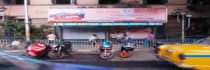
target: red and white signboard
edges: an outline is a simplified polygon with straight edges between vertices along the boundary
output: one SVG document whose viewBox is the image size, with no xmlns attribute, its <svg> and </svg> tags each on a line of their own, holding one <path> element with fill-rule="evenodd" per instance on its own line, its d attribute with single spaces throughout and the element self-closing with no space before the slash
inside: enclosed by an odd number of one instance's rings
<svg viewBox="0 0 210 70">
<path fill-rule="evenodd" d="M 122 38 L 124 33 L 126 33 L 130 38 L 135 39 L 148 39 L 148 38 L 152 31 L 152 28 L 150 27 L 131 27 L 133 28 L 127 27 L 113 27 L 112 29 L 111 27 L 110 36 L 112 38 L 121 39 Z"/>
<path fill-rule="evenodd" d="M 48 22 L 51 23 L 71 23 L 76 22 L 74 23 L 83 22 L 159 22 L 163 23 L 167 22 L 167 9 L 165 8 L 93 8 L 89 9 L 85 8 L 49 8 L 48 11 Z"/>
</svg>

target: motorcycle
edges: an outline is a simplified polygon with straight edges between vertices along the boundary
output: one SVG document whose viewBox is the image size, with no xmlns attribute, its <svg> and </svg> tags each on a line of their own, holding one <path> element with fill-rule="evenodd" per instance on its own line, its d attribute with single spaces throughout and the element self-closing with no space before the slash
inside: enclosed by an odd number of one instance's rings
<svg viewBox="0 0 210 70">
<path fill-rule="evenodd" d="M 60 58 L 64 58 L 65 55 L 72 55 L 70 54 L 72 50 L 71 46 L 72 48 L 72 43 L 70 42 L 63 42 L 62 44 L 58 45 L 54 45 L 50 46 L 53 48 L 49 51 L 48 56 L 50 58 L 55 59 Z"/>
<path fill-rule="evenodd" d="M 133 52 L 136 46 L 134 43 L 130 42 L 127 42 L 123 44 L 121 48 L 120 57 L 125 58 L 126 58 L 132 55 Z"/>
<path fill-rule="evenodd" d="M 113 57 L 112 51 L 111 53 L 112 47 L 112 46 L 111 42 L 104 42 L 98 46 L 101 48 L 99 48 L 100 50 L 100 58 L 102 59 L 106 59 L 104 60 L 109 59 Z"/>
<path fill-rule="evenodd" d="M 40 42 L 36 42 L 32 44 L 27 47 L 26 52 L 28 56 L 36 57 L 40 57 L 45 55 L 52 49 L 44 43 Z"/>
</svg>

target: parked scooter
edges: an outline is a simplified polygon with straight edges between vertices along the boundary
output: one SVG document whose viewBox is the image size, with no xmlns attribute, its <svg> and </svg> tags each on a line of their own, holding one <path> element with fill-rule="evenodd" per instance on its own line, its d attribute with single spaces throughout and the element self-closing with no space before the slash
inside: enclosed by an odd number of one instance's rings
<svg viewBox="0 0 210 70">
<path fill-rule="evenodd" d="M 127 57 L 131 56 L 136 46 L 135 43 L 131 42 L 124 42 L 121 48 L 120 57 L 124 58 L 128 58 Z"/>
<path fill-rule="evenodd" d="M 32 44 L 27 47 L 26 51 L 27 55 L 34 57 L 40 57 L 48 54 L 48 52 L 52 49 L 44 43 L 40 42 L 36 42 Z"/>
<path fill-rule="evenodd" d="M 109 59 L 113 57 L 112 51 L 111 53 L 112 47 L 113 47 L 111 42 L 104 42 L 99 45 L 100 49 L 99 47 L 100 53 L 100 58 L 102 59 L 106 59 L 104 60 Z"/>
<path fill-rule="evenodd" d="M 62 58 L 67 55 L 71 55 L 70 54 L 72 50 L 71 46 L 72 48 L 72 46 L 71 42 L 63 42 L 62 44 L 58 45 L 52 45 L 51 48 L 53 48 L 49 51 L 48 56 L 48 57 L 53 59 Z"/>
</svg>

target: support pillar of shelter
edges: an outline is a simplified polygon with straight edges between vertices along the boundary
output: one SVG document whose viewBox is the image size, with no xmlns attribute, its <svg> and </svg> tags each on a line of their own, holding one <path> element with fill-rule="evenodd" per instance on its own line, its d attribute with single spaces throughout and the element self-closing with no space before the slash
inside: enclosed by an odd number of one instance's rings
<svg viewBox="0 0 210 70">
<path fill-rule="evenodd" d="M 63 34 L 62 30 L 62 26 L 56 26 L 55 29 L 56 32 L 55 32 L 58 37 L 59 40 L 63 40 L 63 37 L 62 32 Z"/>
</svg>

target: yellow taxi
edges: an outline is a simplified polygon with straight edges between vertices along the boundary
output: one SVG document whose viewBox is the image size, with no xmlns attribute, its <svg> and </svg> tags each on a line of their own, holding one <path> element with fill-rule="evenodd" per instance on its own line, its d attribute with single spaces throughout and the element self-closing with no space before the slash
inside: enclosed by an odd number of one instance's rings
<svg viewBox="0 0 210 70">
<path fill-rule="evenodd" d="M 158 56 L 159 58 L 167 61 L 174 64 L 179 67 L 186 69 L 204 70 L 210 70 L 210 38 L 206 38 L 208 39 L 203 39 L 199 40 L 195 43 L 191 44 L 175 44 L 165 45 L 161 45 L 157 48 L 158 50 Z"/>
</svg>

